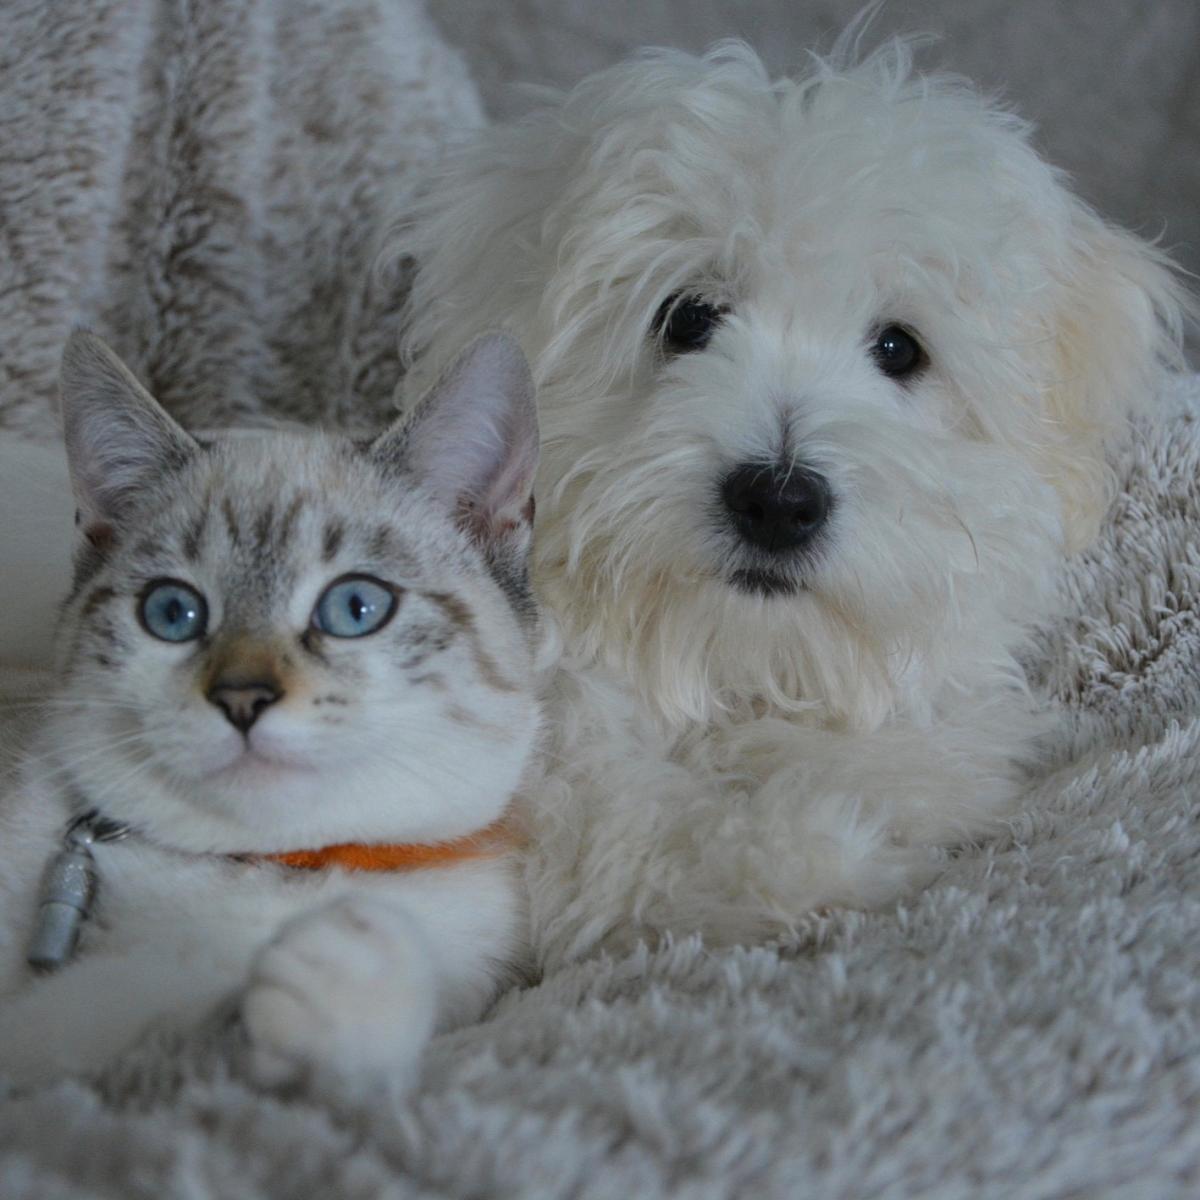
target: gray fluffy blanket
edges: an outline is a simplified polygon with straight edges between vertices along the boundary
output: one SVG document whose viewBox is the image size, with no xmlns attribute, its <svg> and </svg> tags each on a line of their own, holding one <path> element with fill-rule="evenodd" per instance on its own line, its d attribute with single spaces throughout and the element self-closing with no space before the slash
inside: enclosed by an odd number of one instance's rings
<svg viewBox="0 0 1200 1200">
<path fill-rule="evenodd" d="M 420 1089 L 406 1100 L 348 1096 L 338 1103 L 255 1091 L 243 1075 L 237 1029 L 216 1026 L 177 1044 L 146 1044 L 100 1081 L 0 1096 L 0 1195 L 6 1200 L 496 1196 L 571 1197 L 1195 1197 L 1200 1187 L 1200 378 L 1176 381 L 1122 463 L 1123 489 L 1100 542 L 1068 568 L 1070 612 L 1030 653 L 1031 676 L 1062 715 L 1062 732 L 1008 839 L 959 854 L 931 890 L 895 912 L 814 916 L 784 943 L 713 954 L 695 941 L 572 967 L 503 998 L 486 1021 L 435 1042 Z M 395 296 L 371 291 L 363 270 L 380 213 L 446 130 L 478 115 L 461 68 L 409 3 L 333 2 L 62 3 L 0 6 L 0 425 L 42 439 L 52 436 L 51 385 L 62 336 L 78 320 L 97 326 L 184 419 L 210 423 L 260 411 L 327 415 L 385 404 L 397 369 L 390 353 Z"/>
<path fill-rule="evenodd" d="M 460 59 L 438 36 L 418 0 L 0 0 L 0 427 L 40 439 L 55 436 L 54 395 L 59 355 L 68 331 L 82 323 L 104 336 L 167 407 L 186 421 L 214 427 L 263 413 L 335 420 L 351 412 L 360 421 L 387 405 L 397 380 L 395 315 L 403 280 L 373 281 L 369 269 L 385 215 L 452 130 L 480 120 L 479 99 Z"/>
</svg>

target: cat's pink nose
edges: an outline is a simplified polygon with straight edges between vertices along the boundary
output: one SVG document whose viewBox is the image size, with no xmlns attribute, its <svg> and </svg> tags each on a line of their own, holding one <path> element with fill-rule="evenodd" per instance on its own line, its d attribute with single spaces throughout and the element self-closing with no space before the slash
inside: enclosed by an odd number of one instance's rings
<svg viewBox="0 0 1200 1200">
<path fill-rule="evenodd" d="M 282 697 L 282 691 L 273 684 L 264 682 L 238 683 L 217 683 L 207 692 L 207 699 L 222 710 L 229 721 L 242 733 L 248 732 L 263 711 Z"/>
</svg>

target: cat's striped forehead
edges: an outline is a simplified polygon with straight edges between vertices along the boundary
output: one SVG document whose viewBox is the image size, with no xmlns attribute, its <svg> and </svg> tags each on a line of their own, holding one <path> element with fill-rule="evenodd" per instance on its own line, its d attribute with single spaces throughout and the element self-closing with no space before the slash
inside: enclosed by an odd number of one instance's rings
<svg viewBox="0 0 1200 1200">
<path fill-rule="evenodd" d="M 210 443 L 189 468 L 161 484 L 121 555 L 121 567 L 140 574 L 198 570 L 236 590 L 252 589 L 259 594 L 292 587 L 299 573 L 321 567 L 398 572 L 406 582 L 445 588 L 449 576 L 482 571 L 465 538 L 417 486 L 385 475 L 350 443 L 337 439 L 265 436 Z"/>
</svg>

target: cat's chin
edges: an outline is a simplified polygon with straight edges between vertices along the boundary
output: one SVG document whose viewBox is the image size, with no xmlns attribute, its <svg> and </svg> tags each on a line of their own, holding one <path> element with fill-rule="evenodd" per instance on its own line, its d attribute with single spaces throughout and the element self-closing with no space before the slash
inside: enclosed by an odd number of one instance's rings
<svg viewBox="0 0 1200 1200">
<path fill-rule="evenodd" d="M 323 766 L 323 760 L 307 747 L 290 745 L 278 738 L 253 737 L 247 741 L 239 738 L 214 742 L 194 760 L 194 768 L 200 781 L 222 784 L 234 782 L 244 777 L 283 777 L 301 772 L 310 773 Z"/>
<path fill-rule="evenodd" d="M 211 772 L 208 778 L 214 782 L 231 783 L 246 781 L 282 780 L 298 774 L 311 774 L 317 765 L 308 757 L 295 754 L 257 748 L 252 746 L 243 749 L 229 761 Z"/>
</svg>

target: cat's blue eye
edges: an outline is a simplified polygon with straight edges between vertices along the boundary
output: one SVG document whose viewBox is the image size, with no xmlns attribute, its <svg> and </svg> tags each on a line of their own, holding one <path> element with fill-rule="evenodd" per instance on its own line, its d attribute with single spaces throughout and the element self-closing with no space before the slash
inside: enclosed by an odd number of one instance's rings
<svg viewBox="0 0 1200 1200">
<path fill-rule="evenodd" d="M 381 581 L 365 575 L 344 576 L 330 585 L 318 600 L 313 615 L 313 623 L 316 628 L 332 636 L 343 638 L 359 637 L 376 632 L 385 625 L 395 612 L 397 605 L 397 596 L 394 589 Z"/>
<path fill-rule="evenodd" d="M 196 589 L 180 581 L 166 579 L 153 581 L 143 590 L 139 608 L 139 617 L 145 630 L 158 639 L 170 642 L 185 642 L 201 637 L 207 628 L 208 611 L 205 599 Z"/>
</svg>

